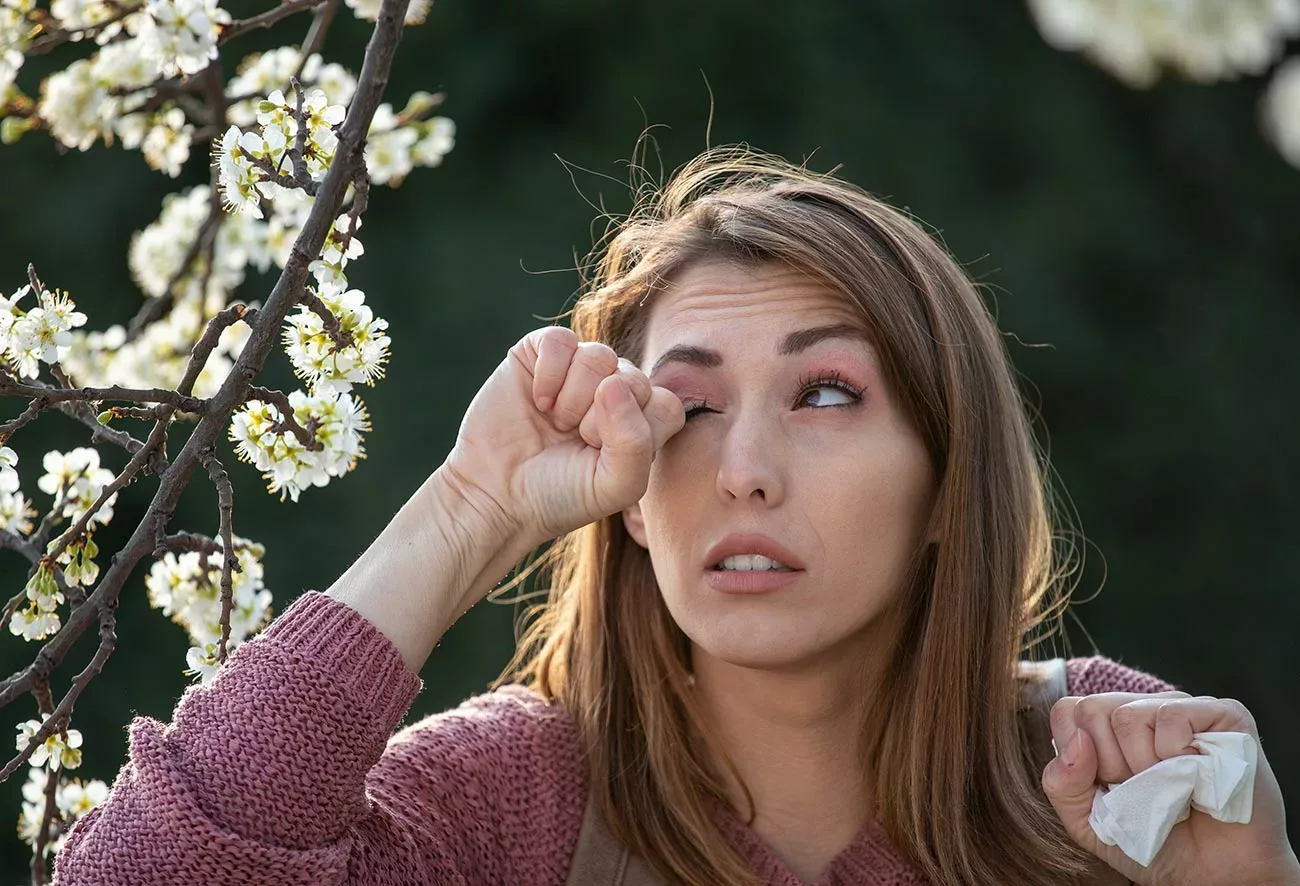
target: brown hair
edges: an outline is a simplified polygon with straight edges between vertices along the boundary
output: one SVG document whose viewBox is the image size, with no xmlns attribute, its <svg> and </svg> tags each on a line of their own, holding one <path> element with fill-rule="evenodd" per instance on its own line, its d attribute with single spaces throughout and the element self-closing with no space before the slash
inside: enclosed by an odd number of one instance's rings
<svg viewBox="0 0 1300 886">
<path fill-rule="evenodd" d="M 881 822 L 892 841 L 933 881 L 948 884 L 1055 884 L 1081 875 L 1090 857 L 1070 840 L 1044 795 L 1016 715 L 1018 658 L 1044 637 L 1068 597 L 1065 569 L 1053 543 L 1053 511 L 1046 471 L 995 322 L 962 267 L 916 221 L 849 183 L 743 148 L 715 148 L 684 165 L 665 186 L 639 195 L 638 204 L 593 253 L 588 280 L 570 315 L 579 340 L 601 342 L 640 365 L 648 314 L 655 294 L 688 264 L 707 258 L 779 263 L 807 274 L 837 292 L 862 313 L 894 395 L 927 446 L 937 483 L 927 537 L 938 540 L 917 550 L 897 609 L 900 634 L 872 714 L 884 720 L 876 738 L 865 745 Z M 553 577 L 547 602 L 529 613 L 531 620 L 502 679 L 522 682 L 571 711 L 585 743 L 594 793 L 612 833 L 671 882 L 733 886 L 757 881 L 709 817 L 709 801 L 726 798 L 719 765 L 727 765 L 688 686 L 688 643 L 661 600 L 650 558 L 615 513 L 558 539 L 537 564 Z"/>
</svg>

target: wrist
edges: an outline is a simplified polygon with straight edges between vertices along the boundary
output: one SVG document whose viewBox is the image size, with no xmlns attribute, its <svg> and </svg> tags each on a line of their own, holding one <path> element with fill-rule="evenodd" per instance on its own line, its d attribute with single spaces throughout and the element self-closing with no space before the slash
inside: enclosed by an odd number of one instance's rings
<svg viewBox="0 0 1300 886">
<path fill-rule="evenodd" d="M 454 615 L 455 619 L 484 597 L 531 551 L 541 544 L 509 515 L 499 503 L 477 485 L 468 480 L 449 463 L 444 463 L 429 478 L 418 494 L 425 495 L 431 524 L 444 528 L 446 547 L 454 553 L 455 561 L 460 564 L 461 582 L 464 594 Z"/>
<path fill-rule="evenodd" d="M 1260 881 L 1260 886 L 1300 886 L 1300 861 L 1294 851 L 1289 849 L 1287 857 L 1282 859 L 1275 874 Z"/>
</svg>

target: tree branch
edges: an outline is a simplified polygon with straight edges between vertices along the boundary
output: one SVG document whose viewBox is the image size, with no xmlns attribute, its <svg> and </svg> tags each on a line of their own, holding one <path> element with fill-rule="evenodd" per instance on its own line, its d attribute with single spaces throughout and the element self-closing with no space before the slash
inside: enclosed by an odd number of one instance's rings
<svg viewBox="0 0 1300 886">
<path fill-rule="evenodd" d="M 221 580 L 221 596 L 222 608 L 220 618 L 221 633 L 219 647 L 218 661 L 223 664 L 226 660 L 230 629 L 230 617 L 233 606 L 232 568 L 239 569 L 238 559 L 233 549 L 232 526 L 233 494 L 229 477 L 221 463 L 210 450 L 204 460 L 205 467 L 218 493 L 219 523 L 223 549 Z"/>
<path fill-rule="evenodd" d="M 85 603 L 72 612 L 61 630 L 43 646 L 31 664 L 0 682 L 0 708 L 39 685 L 48 685 L 48 677 L 95 618 L 99 618 L 101 642 L 92 661 L 74 679 L 71 687 L 34 741 L 43 741 L 59 718 L 67 713 L 116 645 L 114 613 L 122 587 L 140 559 L 157 545 L 158 533 L 172 513 L 195 468 L 221 435 L 234 408 L 245 400 L 251 380 L 257 376 L 277 341 L 280 324 L 303 294 L 310 261 L 318 256 L 349 186 L 364 163 L 363 141 L 385 89 L 409 0 L 384 0 L 366 51 L 357 90 L 342 126 L 335 158 L 319 188 L 317 198 L 293 246 L 283 271 L 261 311 L 253 312 L 239 304 L 216 316 L 196 348 L 178 393 L 188 395 L 221 329 L 235 320 L 256 313 L 256 323 L 248 316 L 252 331 L 235 364 L 177 456 L 167 468 L 144 518 L 112 561 Z M 2 781 L 27 759 L 34 747 L 30 747 L 0 771 Z"/>
<path fill-rule="evenodd" d="M 72 40 L 76 37 L 82 38 L 95 36 L 108 27 L 121 21 L 142 7 L 143 3 L 129 6 L 123 5 L 116 14 L 107 20 L 93 26 L 77 29 L 62 29 L 51 31 L 31 43 L 24 53 L 28 56 L 34 56 L 44 54 L 57 47 Z"/>
<path fill-rule="evenodd" d="M 219 46 L 248 31 L 260 28 L 268 28 L 281 20 L 305 9 L 315 7 L 324 0 L 287 0 L 279 6 L 250 18 L 233 22 L 224 28 L 217 42 Z"/>
<path fill-rule="evenodd" d="M 89 403 L 105 401 L 122 401 L 140 403 L 158 403 L 171 405 L 175 410 L 202 414 L 207 408 L 207 401 L 189 396 L 180 395 L 176 391 L 156 388 L 148 389 L 125 388 L 121 386 L 56 388 L 18 382 L 0 373 L 0 394 L 6 394 L 33 397 L 33 404 L 42 403 L 41 409 L 65 401 L 81 401 Z M 0 433 L 4 433 L 6 426 L 0 426 Z"/>
</svg>

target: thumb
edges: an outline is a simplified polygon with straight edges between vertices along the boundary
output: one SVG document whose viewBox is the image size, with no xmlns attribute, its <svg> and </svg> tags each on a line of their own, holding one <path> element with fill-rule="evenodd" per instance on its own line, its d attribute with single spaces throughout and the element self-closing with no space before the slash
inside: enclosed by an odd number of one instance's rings
<svg viewBox="0 0 1300 886">
<path fill-rule="evenodd" d="M 1068 834 L 1081 846 L 1096 854 L 1100 847 L 1098 839 L 1089 822 L 1090 815 L 1097 786 L 1095 782 L 1098 772 L 1098 761 L 1094 744 L 1085 729 L 1077 729 L 1065 748 L 1045 767 L 1042 777 L 1042 786 L 1050 802 L 1058 814 Z"/>
</svg>

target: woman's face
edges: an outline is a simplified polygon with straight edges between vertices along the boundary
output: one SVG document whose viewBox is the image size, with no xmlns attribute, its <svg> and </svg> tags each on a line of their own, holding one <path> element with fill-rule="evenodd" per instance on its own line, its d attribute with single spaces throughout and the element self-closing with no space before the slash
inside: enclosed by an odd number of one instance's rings
<svg viewBox="0 0 1300 886">
<path fill-rule="evenodd" d="M 794 669 L 853 655 L 866 630 L 895 598 L 928 518 L 934 481 L 925 446 L 892 399 L 874 353 L 855 311 L 835 293 L 800 273 L 778 265 L 743 266 L 714 259 L 688 267 L 652 305 L 642 371 L 683 400 L 687 424 L 657 454 L 644 497 L 622 515 L 630 534 L 649 551 L 660 590 L 672 617 L 692 642 L 697 669 L 701 653 L 744 668 Z M 718 589 L 728 578 L 711 575 L 710 549 L 732 533 L 762 533 L 803 564 L 783 587 L 746 593 Z M 841 328 L 839 334 L 806 333 L 828 325 Z"/>
</svg>

